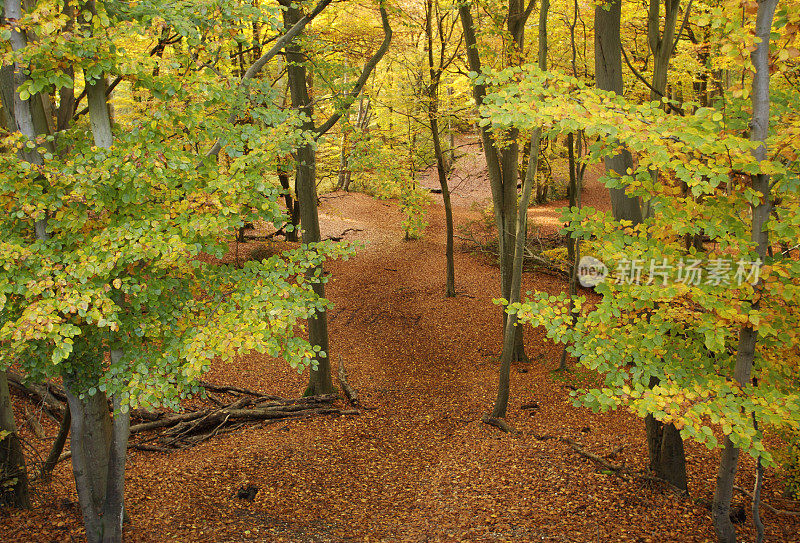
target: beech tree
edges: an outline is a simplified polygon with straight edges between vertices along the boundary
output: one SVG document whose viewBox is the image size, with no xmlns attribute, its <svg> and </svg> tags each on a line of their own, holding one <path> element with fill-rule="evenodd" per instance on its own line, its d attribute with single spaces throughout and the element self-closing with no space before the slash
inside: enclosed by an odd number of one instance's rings
<svg viewBox="0 0 800 543">
<path fill-rule="evenodd" d="M 452 52 L 448 52 L 448 42 L 452 42 L 455 24 L 447 24 L 451 14 L 440 6 L 439 1 L 426 0 L 425 9 L 425 32 L 427 43 L 427 60 L 430 80 L 427 86 L 428 118 L 434 150 L 437 174 L 442 193 L 445 214 L 446 232 L 446 297 L 456 297 L 454 254 L 454 232 L 453 217 L 448 178 L 452 162 L 448 163 L 441 140 L 439 121 L 439 109 L 440 105 L 439 92 L 442 75 L 458 54 L 461 42 L 456 43 Z"/>
<path fill-rule="evenodd" d="M 622 59 L 624 53 L 621 42 L 621 0 L 595 6 L 595 73 L 597 88 L 623 94 Z M 653 417 L 648 415 L 645 421 L 651 470 L 680 489 L 687 490 L 686 467 L 682 440 L 676 428 L 671 425 L 665 426 Z M 660 99 L 666 86 L 669 59 L 675 46 L 674 32 L 679 3 L 667 0 L 663 35 L 660 34 L 660 0 L 652 0 L 648 10 L 648 43 L 654 55 L 654 69 L 651 99 Z M 644 215 L 639 198 L 629 194 L 626 185 L 610 188 L 613 215 L 618 220 L 628 221 L 634 226 L 641 223 Z M 618 153 L 604 158 L 606 174 L 618 177 L 624 176 L 634 165 L 630 151 L 623 147 Z M 654 378 L 651 385 L 655 385 L 659 382 Z"/>
<path fill-rule="evenodd" d="M 641 223 L 617 222 L 616 217 L 587 208 L 566 212 L 573 234 L 585 240 L 595 237 L 594 249 L 614 274 L 596 287 L 603 299 L 590 309 L 580 297 L 575 301 L 579 315 L 574 328 L 569 297 L 538 294 L 531 300 L 508 307 L 522 322 L 544 325 L 550 338 L 567 343 L 582 365 L 603 375 L 602 387 L 575 392 L 576 400 L 599 411 L 624 407 L 643 418 L 649 415 L 666 425 L 673 424 L 683 438 L 693 439 L 713 448 L 721 446 L 714 429 L 725 435 L 713 509 L 714 524 L 720 541 L 735 541 L 735 532 L 728 516 L 739 452 L 744 450 L 764 466 L 774 461 L 763 438 L 764 426 L 796 428 L 800 425 L 800 392 L 792 372 L 798 362 L 786 350 L 795 343 L 798 314 L 793 303 L 798 270 L 791 253 L 797 231 L 798 181 L 800 177 L 796 155 L 785 146 L 797 136 L 799 94 L 793 85 L 771 85 L 770 71 L 793 66 L 780 61 L 798 57 L 793 34 L 798 24 L 790 10 L 779 12 L 779 25 L 772 26 L 775 3 L 765 1 L 757 5 L 757 16 L 742 26 L 722 18 L 723 6 L 717 10 L 720 47 L 730 63 L 755 67 L 751 87 L 729 89 L 726 98 L 740 106 L 736 110 L 699 107 L 683 116 L 667 114 L 659 102 L 637 104 L 612 93 L 592 89 L 576 79 L 531 68 L 501 72 L 489 79 L 498 91 L 485 97 L 485 113 L 499 131 L 512 126 L 529 131 L 542 124 L 554 133 L 582 129 L 598 141 L 591 149 L 594 160 L 616 155 L 622 145 L 637 156 L 637 164 L 622 176 L 606 177 L 606 185 L 652 201 L 654 214 Z M 683 243 L 684 235 L 710 235 L 714 246 L 703 253 Z M 769 66 L 770 46 L 779 64 Z M 773 40 L 770 33 L 777 31 L 782 40 Z M 687 196 L 681 187 L 684 182 L 690 188 Z"/>
<path fill-rule="evenodd" d="M 314 244 L 320 241 L 319 220 L 317 206 L 315 141 L 330 130 L 358 97 L 375 67 L 390 47 L 392 32 L 385 7 L 382 0 L 379 7 L 384 36 L 383 43 L 365 65 L 357 81 L 337 106 L 336 111 L 320 125 L 315 125 L 313 104 L 308 90 L 305 64 L 300 46 L 293 43 L 286 46 L 288 80 L 293 108 L 298 112 L 302 121 L 301 128 L 308 136 L 295 151 L 295 180 L 300 208 L 300 219 L 303 232 L 302 239 L 304 244 Z M 334 391 L 331 373 L 327 319 L 326 311 L 319 311 L 309 320 L 309 340 L 317 351 L 310 373 L 310 380 L 305 395 L 328 394 Z M 287 31 L 303 18 L 300 9 L 289 0 L 279 0 L 284 8 L 283 17 Z M 324 298 L 324 283 L 316 282 L 313 289 L 320 298 Z M 308 272 L 320 276 L 324 273 L 320 266 Z"/>
<path fill-rule="evenodd" d="M 518 217 L 522 212 L 517 193 L 519 149 L 517 129 L 513 127 L 496 140 L 487 126 L 480 128 L 483 148 L 491 187 L 494 215 L 498 236 L 499 261 L 501 273 L 501 294 L 504 299 L 510 299 L 519 295 L 519 288 L 514 281 L 515 248 L 527 235 L 527 227 L 522 231 L 518 231 Z M 497 398 L 491 413 L 484 417 L 485 422 L 507 429 L 508 427 L 501 419 L 505 417 L 508 404 L 510 380 L 510 368 L 512 360 L 529 361 L 524 350 L 522 329 L 509 323 L 508 315 L 503 313 L 504 351 L 510 347 L 511 352 L 502 354 Z M 469 1 L 459 4 L 459 16 L 461 20 L 467 59 L 472 81 L 474 101 L 478 107 L 482 106 L 487 92 L 477 40 L 476 29 Z M 533 0 L 526 5 L 520 0 L 509 0 L 506 20 L 507 30 L 511 43 L 505 55 L 505 65 L 517 65 L 522 61 L 523 55 L 525 24 L 534 6 Z M 513 342 L 504 335 L 512 334 Z M 516 236 L 521 232 L 523 239 L 519 240 Z"/>
<path fill-rule="evenodd" d="M 280 223 L 285 217 L 278 203 L 279 189 L 262 178 L 262 168 L 274 170 L 284 150 L 307 138 L 295 115 L 284 115 L 254 97 L 271 91 L 252 76 L 311 19 L 305 18 L 276 41 L 277 51 L 268 51 L 249 69 L 251 83 L 230 94 L 225 77 L 211 78 L 203 56 L 220 27 L 198 27 L 194 12 L 176 13 L 160 3 L 118 4 L 91 1 L 59 13 L 42 4 L 23 14 L 19 1 L 6 1 L 4 31 L 14 48 L 4 54 L 3 64 L 14 66 L 13 107 L 6 103 L 15 120 L 15 129 L 6 134 L 0 162 L 5 173 L 0 182 L 4 235 L 0 248 L 4 265 L 0 273 L 0 345 L 4 367 L 14 360 L 33 381 L 62 377 L 70 406 L 72 464 L 88 541 L 121 541 L 124 512 L 124 474 L 130 408 L 158 405 L 176 407 L 181 398 L 201 391 L 197 381 L 214 359 L 223 360 L 251 350 L 263 351 L 300 369 L 308 367 L 319 349 L 298 336 L 304 322 L 326 306 L 312 286 L 324 280 L 319 270 L 323 259 L 344 253 L 343 246 L 318 243 L 240 267 L 211 263 L 200 255 L 221 258 L 228 249 L 223 235 L 257 219 Z M 73 95 L 82 85 L 88 118 L 75 109 L 64 114 L 75 123 L 49 136 L 36 129 L 31 107 L 45 94 Z M 154 19 L 165 16 L 184 37 L 188 47 L 155 58 L 126 54 L 132 35 L 144 40 L 153 37 Z M 111 119 L 108 77 L 146 99 L 133 105 L 137 110 L 116 123 Z M 231 125 L 228 111 L 241 108 L 258 123 Z M 198 156 L 197 149 L 215 140 L 221 152 Z M 229 11 L 215 19 L 230 24 Z"/>
</svg>

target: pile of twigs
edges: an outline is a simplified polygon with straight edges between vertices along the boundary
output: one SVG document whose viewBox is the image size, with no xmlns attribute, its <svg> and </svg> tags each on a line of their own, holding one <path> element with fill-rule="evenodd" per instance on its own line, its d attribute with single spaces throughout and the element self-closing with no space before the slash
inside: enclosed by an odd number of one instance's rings
<svg viewBox="0 0 800 543">
<path fill-rule="evenodd" d="M 338 394 L 313 396 L 295 399 L 285 399 L 242 388 L 201 383 L 206 390 L 205 398 L 198 400 L 202 406 L 189 409 L 179 413 L 138 409 L 131 410 L 130 447 L 137 449 L 164 452 L 192 447 L 217 435 L 237 430 L 248 424 L 257 423 L 261 424 L 324 415 L 350 415 L 361 414 L 358 410 L 335 407 Z M 42 411 L 61 424 L 67 412 L 66 395 L 62 386 L 54 383 L 40 384 L 26 383 L 19 375 L 8 372 L 9 384 L 22 395 L 28 397 L 41 407 Z M 70 456 L 67 452 L 60 455 L 60 461 Z"/>
</svg>

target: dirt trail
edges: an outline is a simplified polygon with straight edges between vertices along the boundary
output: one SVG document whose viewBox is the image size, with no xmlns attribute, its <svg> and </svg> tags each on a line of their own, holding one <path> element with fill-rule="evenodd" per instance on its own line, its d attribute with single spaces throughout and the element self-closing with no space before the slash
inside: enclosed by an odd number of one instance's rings
<svg viewBox="0 0 800 543">
<path fill-rule="evenodd" d="M 545 340 L 540 330 L 525 330 L 531 365 L 513 367 L 509 422 L 521 432 L 508 436 L 479 422 L 494 397 L 500 343 L 501 312 L 491 301 L 499 292 L 498 271 L 486 259 L 460 252 L 456 255 L 457 298 L 444 298 L 444 238 L 442 209 L 437 200 L 429 208 L 430 225 L 422 241 L 403 242 L 397 205 L 356 194 L 331 194 L 322 199 L 323 235 L 338 234 L 346 228 L 360 228 L 346 237 L 367 243 L 352 260 L 329 265 L 330 329 L 332 358 L 345 357 L 353 384 L 371 409 L 358 416 L 314 419 L 249 428 L 205 442 L 196 448 L 168 455 L 132 451 L 128 467 L 127 502 L 132 522 L 125 541 L 263 542 L 588 541 L 711 541 L 713 536 L 708 510 L 655 484 L 609 476 L 560 442 L 535 436 L 571 437 L 592 451 L 635 470 L 644 468 L 646 456 L 642 421 L 626 413 L 596 415 L 572 405 L 569 389 L 591 378 L 580 372 L 565 377 L 552 375 L 560 350 Z M 62 500 L 74 500 L 74 486 L 66 464 L 60 464 L 56 481 L 33 512 L 0 522 L 4 541 L 67 541 L 81 537 L 77 509 Z M 298 395 L 307 380 L 278 361 L 253 356 L 215 367 L 207 379 L 289 396 Z M 460 171 L 479 172 L 455 187 L 456 223 L 475 216 L 471 203 L 488 195 L 480 175 L 480 160 L 472 154 L 469 163 L 459 162 Z M 716 455 L 689 444 L 690 482 L 694 496 L 710 498 Z M 524 288 L 560 292 L 564 282 L 546 275 L 526 274 Z M 768 516 L 768 536 L 788 542 L 797 529 Z M 252 504 L 232 496 L 244 483 L 260 487 Z M 556 203 L 532 211 L 532 220 L 547 218 L 557 227 Z M 585 199 L 603 203 L 603 190 L 590 182 Z M 60 538 L 37 527 L 50 521 L 63 524 Z M 540 407 L 530 412 L 520 406 L 534 400 Z M 745 538 L 752 536 L 749 526 L 741 529 Z"/>
</svg>

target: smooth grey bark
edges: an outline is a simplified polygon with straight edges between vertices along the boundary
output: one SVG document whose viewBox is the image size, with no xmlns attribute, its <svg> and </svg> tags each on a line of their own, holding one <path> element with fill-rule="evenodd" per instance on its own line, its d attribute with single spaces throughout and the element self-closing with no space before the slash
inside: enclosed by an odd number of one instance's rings
<svg viewBox="0 0 800 543">
<path fill-rule="evenodd" d="M 30 499 L 27 468 L 14 416 L 13 407 L 9 390 L 6 372 L 0 370 L 0 432 L 9 432 L 6 436 L 0 439 L 0 505 L 8 505 L 21 508 L 30 508 Z"/>
<path fill-rule="evenodd" d="M 680 4 L 680 0 L 650 0 L 648 11 L 647 28 L 648 45 L 653 56 L 653 72 L 650 97 L 650 101 L 659 100 L 665 95 L 670 60 L 674 52 L 677 42 L 675 35 Z M 664 5 L 664 22 L 662 31 L 660 11 L 662 1 Z"/>
<path fill-rule="evenodd" d="M 622 51 L 620 34 L 621 0 L 613 0 L 609 2 L 595 7 L 595 74 L 597 88 L 622 94 L 623 90 L 622 65 Z M 642 222 L 642 213 L 638 198 L 628 196 L 624 188 L 611 188 L 610 192 L 613 216 L 617 220 L 629 220 L 636 224 Z M 612 175 L 624 175 L 632 165 L 632 158 L 629 150 L 623 150 L 618 154 L 604 159 L 606 171 Z"/>
<path fill-rule="evenodd" d="M 532 163 L 524 180 L 517 213 L 511 287 L 510 292 L 509 305 L 520 302 L 523 265 L 527 226 L 527 215 L 533 183 L 536 176 L 537 162 Z M 483 418 L 484 422 L 508 431 L 508 425 L 500 420 L 506 416 L 510 392 L 510 369 L 515 347 L 515 328 L 519 328 L 517 324 L 517 314 L 508 315 L 505 326 L 500 378 L 497 397 L 492 412 Z M 540 129 L 536 129 L 532 139 L 537 150 L 541 134 Z"/>
<path fill-rule="evenodd" d="M 496 146 L 488 127 L 479 127 L 481 145 L 485 156 L 492 195 L 493 208 L 498 237 L 498 248 L 501 277 L 501 296 L 508 300 L 511 294 L 516 212 L 517 208 L 517 187 L 519 148 L 515 142 L 501 152 Z M 483 72 L 478 49 L 475 24 L 472 16 L 470 3 L 466 2 L 458 5 L 469 70 L 477 74 Z M 509 0 L 508 30 L 515 42 L 513 58 L 507 59 L 509 63 L 521 61 L 521 56 L 525 22 L 533 7 L 533 1 L 523 11 L 520 0 Z M 528 361 L 524 348 L 522 329 L 517 326 L 514 330 L 515 335 L 514 360 Z M 486 94 L 486 87 L 482 84 L 473 83 L 472 88 L 476 106 L 480 109 Z M 507 314 L 503 311 L 503 330 L 506 330 Z M 515 139 L 517 134 L 514 130 L 507 134 L 509 139 Z"/>
<path fill-rule="evenodd" d="M 72 416 L 70 447 L 72 464 L 79 504 L 81 510 L 88 543 L 102 542 L 102 526 L 101 513 L 105 499 L 108 471 L 108 453 L 112 437 L 107 400 L 99 394 L 83 399 L 79 398 L 79 393 L 73 392 L 71 384 L 65 379 L 65 391 Z"/>
<path fill-rule="evenodd" d="M 512 142 L 499 151 L 486 126 L 480 131 L 488 169 L 497 229 L 501 276 L 501 290 L 503 298 L 511 302 L 519 300 L 521 284 L 522 256 L 527 238 L 527 214 L 530 192 L 529 175 L 523 183 L 523 195 L 518 205 L 517 183 L 518 175 L 519 146 L 516 140 L 518 132 L 511 129 L 505 136 Z M 512 316 L 503 311 L 503 351 L 501 358 L 498 392 L 492 412 L 483 417 L 484 422 L 508 430 L 507 424 L 501 420 L 506 415 L 510 389 L 510 367 L 513 360 L 529 361 L 524 351 L 522 329 L 516 325 L 516 316 Z M 506 61 L 508 65 L 520 64 L 523 57 L 525 24 L 533 8 L 533 0 L 525 8 L 521 0 L 508 0 L 507 29 L 513 40 L 513 47 Z M 481 74 L 481 64 L 474 24 L 469 3 L 461 3 L 458 8 L 461 21 L 469 69 L 477 74 Z M 485 85 L 473 83 L 473 96 L 478 107 L 482 105 L 486 92 Z M 514 277 L 519 255 L 519 277 Z M 526 184 L 528 192 L 525 200 Z"/>
<path fill-rule="evenodd" d="M 426 0 L 426 18 L 425 29 L 427 41 L 430 82 L 427 88 L 428 100 L 428 119 L 433 142 L 438 177 L 442 193 L 445 214 L 446 230 L 446 297 L 455 297 L 454 232 L 452 208 L 448 180 L 449 167 L 442 148 L 439 127 L 439 89 L 441 76 L 445 66 L 445 37 L 442 32 L 441 20 L 438 16 L 438 2 L 436 6 L 437 12 L 437 24 L 439 39 L 439 53 L 438 66 L 434 60 L 433 29 L 434 6 L 433 0 Z"/>
<path fill-rule="evenodd" d="M 120 398 L 116 396 L 112 398 L 114 407 L 113 421 L 109 412 L 107 396 L 98 390 L 94 395 L 81 395 L 80 380 L 70 375 L 64 375 L 64 383 L 72 418 L 71 439 L 72 465 L 88 543 L 117 543 L 122 541 L 122 521 L 125 515 L 124 492 L 125 461 L 129 434 L 130 418 L 127 411 L 122 412 Z M 108 149 L 113 145 L 113 135 L 105 76 L 101 72 L 97 79 L 86 78 L 86 93 L 89 117 L 94 143 L 97 147 Z M 101 374 L 100 362 L 94 353 L 85 353 L 85 374 L 95 379 Z M 112 343 L 118 340 L 113 335 L 110 356 L 112 365 L 119 363 L 124 353 L 118 346 Z M 95 2 L 91 0 L 84 7 L 89 12 L 95 15 Z"/>
<path fill-rule="evenodd" d="M 295 188 L 300 206 L 300 220 L 303 232 L 302 239 L 304 244 L 316 243 L 321 240 L 317 205 L 315 145 L 311 142 L 307 142 L 296 150 Z M 313 103 L 309 95 L 304 56 L 299 45 L 286 41 L 285 48 L 287 71 L 292 107 L 304 116 L 301 129 L 319 137 L 336 124 L 344 111 L 337 111 L 319 127 L 315 128 L 313 117 Z M 334 391 L 330 361 L 327 315 L 326 311 L 320 311 L 309 319 L 309 342 L 321 350 L 315 358 L 316 369 L 311 369 L 309 383 L 304 395 L 328 394 Z M 353 100 L 358 96 L 371 73 L 388 49 L 392 34 L 385 8 L 381 2 L 380 11 L 384 33 L 384 39 L 380 47 L 365 65 L 363 71 L 348 95 Z M 284 9 L 283 16 L 285 29 L 294 29 L 306 18 L 291 0 L 279 0 Z M 325 295 L 324 283 L 319 281 L 313 284 L 314 292 L 322 299 Z M 323 272 L 322 265 L 308 271 L 309 275 L 317 273 L 321 276 Z"/>
<path fill-rule="evenodd" d="M 761 162 L 767 158 L 766 140 L 769 128 L 770 98 L 769 50 L 771 29 L 778 0 L 759 0 L 756 18 L 755 34 L 761 41 L 751 53 L 751 61 L 755 71 L 753 76 L 751 98 L 752 102 L 751 141 L 760 143 L 752 152 L 754 161 Z M 736 530 L 730 519 L 730 507 L 740 451 L 727 437 L 720 462 L 712 508 L 712 518 L 718 541 L 726 543 L 734 543 L 736 539 Z M 758 204 L 752 207 L 751 241 L 756 245 L 756 253 L 762 261 L 766 260 L 769 239 L 765 227 L 771 213 L 770 178 L 769 174 L 759 173 L 751 175 L 752 187 L 761 194 Z M 745 386 L 750 380 L 753 366 L 758 332 L 749 326 L 743 326 L 740 333 L 734 372 L 734 378 L 740 386 Z M 759 304 L 758 300 L 752 304 L 754 309 L 758 309 Z"/>
<path fill-rule="evenodd" d="M 126 409 L 123 413 L 120 398 L 116 395 L 113 399 L 114 414 L 112 440 L 108 456 L 108 474 L 105 500 L 102 511 L 102 531 L 104 543 L 114 543 L 122 541 L 122 525 L 126 515 L 124 504 L 124 477 L 130 426 L 130 412 Z M 118 362 L 123 354 L 121 350 L 112 350 L 111 355 L 112 364 Z"/>
<path fill-rule="evenodd" d="M 300 222 L 302 226 L 302 242 L 306 245 L 319 242 L 321 238 L 317 205 L 315 149 L 313 143 L 307 143 L 296 150 L 295 189 L 300 207 Z M 319 347 L 321 352 L 315 357 L 316 369 L 311 368 L 309 384 L 304 395 L 328 394 L 334 392 L 330 363 L 327 315 L 326 311 L 320 311 L 308 320 L 310 344 Z M 292 107 L 303 115 L 302 131 L 314 132 L 313 105 L 308 93 L 305 60 L 299 45 L 292 42 L 285 46 L 288 82 L 290 91 Z M 285 28 L 292 28 L 302 17 L 302 12 L 289 0 L 281 0 L 281 5 L 287 8 L 282 12 Z M 313 286 L 314 292 L 323 299 L 326 294 L 323 282 L 316 282 Z M 323 274 L 322 265 L 308 272 Z"/>
</svg>

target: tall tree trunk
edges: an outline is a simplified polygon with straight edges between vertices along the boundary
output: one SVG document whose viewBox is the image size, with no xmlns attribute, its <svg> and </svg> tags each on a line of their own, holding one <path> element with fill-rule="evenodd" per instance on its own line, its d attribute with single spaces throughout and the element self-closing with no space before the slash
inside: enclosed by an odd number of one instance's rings
<svg viewBox="0 0 800 543">
<path fill-rule="evenodd" d="M 770 96 L 769 52 L 771 28 L 778 0 L 761 0 L 758 4 L 755 33 L 760 40 L 750 57 L 754 70 L 751 98 L 753 111 L 751 126 L 751 141 L 761 143 L 752 153 L 756 163 L 765 160 L 767 155 L 766 142 L 769 126 Z M 732 543 L 736 541 L 736 532 L 729 515 L 735 477 L 738 465 L 739 449 L 726 437 L 718 472 L 712 510 L 712 519 L 719 542 Z M 751 175 L 753 189 L 761 193 L 758 205 L 753 206 L 751 240 L 756 246 L 756 251 L 761 261 L 765 261 L 769 242 L 765 227 L 771 213 L 770 178 L 769 174 L 759 173 Z M 750 382 L 757 341 L 757 331 L 748 326 L 743 326 L 740 335 L 734 371 L 734 377 L 741 387 Z M 757 300 L 752 306 L 756 311 L 760 304 Z"/>
<path fill-rule="evenodd" d="M 575 133 L 569 132 L 567 138 L 567 144 L 569 168 L 569 185 L 568 189 L 569 205 L 571 209 L 581 207 L 581 197 L 583 175 L 586 165 L 578 165 L 576 158 L 582 156 L 582 133 L 578 133 L 576 142 Z M 570 235 L 567 239 L 568 257 L 570 264 L 569 293 L 570 297 L 568 311 L 571 316 L 570 326 L 574 327 L 577 321 L 577 316 L 574 312 L 574 304 L 577 293 L 577 287 L 578 279 L 577 275 L 580 257 L 580 241 Z M 567 346 L 565 345 L 562 351 L 559 363 L 559 370 L 565 370 L 567 365 Z"/>
<path fill-rule="evenodd" d="M 568 195 L 570 208 L 581 207 L 582 185 L 583 174 L 585 170 L 585 164 L 578 165 L 577 158 L 582 157 L 582 132 L 578 131 L 576 140 L 574 131 L 568 134 L 566 143 L 568 154 L 569 180 Z M 570 297 L 568 310 L 572 317 L 570 326 L 574 327 L 577 321 L 577 315 L 573 312 L 578 280 L 577 275 L 580 257 L 580 245 L 579 240 L 574 238 L 570 235 L 567 240 L 568 252 L 568 259 L 570 263 L 569 293 Z M 579 15 L 578 0 L 573 0 L 573 20 L 568 23 L 570 35 L 571 63 L 573 77 L 578 77 L 577 68 L 577 52 L 575 32 Z M 565 345 L 562 351 L 558 370 L 565 370 L 567 361 L 567 346 Z"/>
<path fill-rule="evenodd" d="M 510 304 L 518 303 L 520 299 L 523 265 L 527 226 L 527 215 L 533 183 L 536 177 L 537 162 L 532 161 L 524 180 L 517 213 L 515 232 L 514 257 L 512 271 L 511 295 L 508 300 Z M 498 389 L 498 394 L 492 412 L 483 418 L 484 422 L 497 426 L 502 429 L 509 430 L 507 424 L 499 420 L 506 416 L 510 392 L 510 368 L 514 352 L 515 335 L 514 331 L 517 326 L 517 313 L 508 316 L 505 325 L 503 351 L 501 361 L 500 381 Z M 532 138 L 535 150 L 539 148 L 540 130 L 537 129 Z"/>
<path fill-rule="evenodd" d="M 517 141 L 518 134 L 515 129 L 506 134 L 511 143 L 500 152 L 502 181 L 504 230 L 505 240 L 501 260 L 503 298 L 508 300 L 512 297 L 514 257 L 516 241 L 516 219 L 518 204 L 517 182 L 519 174 L 519 145 Z M 507 29 L 513 40 L 511 51 L 506 61 L 509 66 L 522 63 L 524 59 L 524 39 L 525 25 L 534 6 L 534 0 L 529 0 L 527 7 L 522 0 L 508 0 Z M 513 361 L 530 362 L 524 350 L 523 327 L 512 328 L 514 336 L 514 346 L 512 356 Z M 503 315 L 504 331 L 508 329 L 508 316 L 504 311 Z M 523 245 L 527 240 L 527 221 L 526 228 L 523 232 Z"/>
<path fill-rule="evenodd" d="M 446 297 L 455 297 L 454 244 L 453 218 L 450 194 L 447 177 L 448 169 L 440 138 L 438 119 L 439 99 L 438 92 L 441 74 L 442 66 L 435 67 L 433 45 L 433 27 L 432 23 L 433 11 L 433 0 L 427 0 L 426 7 L 426 23 L 425 27 L 428 49 L 428 64 L 430 76 L 430 83 L 428 87 L 428 111 L 429 125 L 431 132 L 436 160 L 438 177 L 442 192 L 445 213 L 446 227 Z M 444 42 L 439 45 L 444 48 Z"/>
<path fill-rule="evenodd" d="M 340 165 L 337 183 L 337 190 L 340 190 L 344 188 L 346 183 L 346 173 L 349 169 L 349 134 L 350 132 L 346 126 L 342 130 L 342 134 L 340 142 Z M 348 82 L 347 71 L 347 61 L 345 58 L 345 65 L 344 82 L 346 86 Z M 363 104 L 363 95 L 359 104 L 359 115 Z M 348 111 L 347 118 L 349 123 L 351 116 Z M 349 189 L 343 189 L 346 191 Z"/>
<path fill-rule="evenodd" d="M 7 476 L 14 480 L 8 492 L 0 491 L 3 501 L 19 507 L 30 507 L 27 470 L 24 455 L 16 425 L 5 371 L 0 371 L 0 431 L 10 432 L 0 442 L 0 473 L 5 484 Z M 31 141 L 35 141 L 38 135 L 50 133 L 40 94 L 22 100 L 18 90 L 28 79 L 25 67 L 19 66 L 3 67 L 0 76 L 0 94 L 6 119 L 11 129 L 19 132 Z M 23 31 L 16 26 L 23 14 L 20 0 L 6 0 L 3 5 L 2 22 L 11 26 L 10 43 L 14 51 L 21 51 L 27 47 L 27 38 Z M 30 149 L 24 147 L 19 152 L 20 159 L 34 165 L 44 165 L 43 158 L 38 148 Z M 41 241 L 47 241 L 47 217 L 35 221 L 34 228 L 36 238 Z"/>
<path fill-rule="evenodd" d="M 648 45 L 653 56 L 653 72 L 650 97 L 651 101 L 661 100 L 666 94 L 666 90 L 670 59 L 677 43 L 675 34 L 679 12 L 680 0 L 655 0 L 650 0 L 648 12 L 647 29 Z M 665 7 L 663 32 L 661 28 L 660 8 L 662 1 Z"/>
<path fill-rule="evenodd" d="M 70 375 L 65 375 L 64 383 L 72 419 L 71 444 L 73 471 L 89 543 L 118 543 L 122 541 L 122 523 L 125 516 L 124 499 L 125 461 L 129 435 L 130 418 L 128 412 L 120 410 L 121 403 L 118 397 L 113 398 L 114 411 L 113 422 L 110 415 L 106 395 L 99 391 L 92 395 L 85 394 L 81 397 L 82 390 L 75 388 L 78 382 Z M 102 72 L 96 79 L 85 78 L 89 117 L 94 143 L 97 147 L 108 149 L 113 145 L 113 135 L 105 76 Z M 100 362 L 93 359 L 95 353 L 87 352 L 85 363 L 90 375 L 99 376 L 102 370 Z M 117 338 L 113 335 L 110 354 L 111 364 L 118 364 L 124 353 L 116 344 Z M 96 15 L 94 0 L 90 0 L 85 6 L 88 11 Z M 122 300 L 116 300 L 117 305 L 122 305 Z"/>
<path fill-rule="evenodd" d="M 499 152 L 487 127 L 480 127 L 481 144 L 486 160 L 491 189 L 495 222 L 498 234 L 498 247 L 501 276 L 501 296 L 508 300 L 511 293 L 515 230 L 515 218 L 517 206 L 517 184 L 519 149 L 516 143 Z M 470 10 L 470 4 L 465 2 L 458 6 L 459 16 L 461 20 L 468 63 L 470 71 L 480 74 L 482 70 L 473 17 Z M 517 0 L 509 0 L 509 30 L 515 41 L 515 49 L 509 62 L 520 60 L 525 21 L 530 11 L 517 9 L 521 3 Z M 521 327 L 514 327 L 514 360 L 528 361 L 524 351 L 522 331 Z M 473 96 L 477 106 L 481 106 L 486 93 L 485 85 L 473 83 Z M 507 314 L 503 311 L 503 331 L 507 329 Z M 509 139 L 516 138 L 517 133 L 513 131 L 507 135 Z M 501 383 L 507 380 L 501 376 Z"/>
<path fill-rule="evenodd" d="M 519 299 L 521 284 L 521 270 L 518 284 L 513 280 L 517 248 L 521 243 L 520 256 L 527 238 L 527 201 L 524 208 L 525 220 L 521 226 L 518 217 L 517 190 L 519 147 L 516 141 L 518 134 L 514 129 L 505 135 L 511 143 L 501 150 L 497 149 L 490 133 L 485 127 L 480 130 L 490 181 L 498 237 L 501 277 L 501 293 L 505 300 Z M 503 315 L 504 338 L 497 397 L 492 413 L 483 419 L 487 422 L 503 427 L 506 423 L 498 424 L 499 419 L 505 416 L 510 392 L 510 368 L 512 360 L 528 360 L 524 350 L 522 328 L 516 326 L 516 317 L 512 318 L 504 310 Z M 522 62 L 525 24 L 533 6 L 531 1 L 525 9 L 521 0 L 508 0 L 507 28 L 513 40 L 513 46 L 506 60 L 510 66 Z M 473 72 L 481 74 L 481 62 L 477 47 L 474 21 L 468 3 L 461 3 L 458 8 L 462 26 L 469 68 Z M 486 92 L 485 85 L 473 83 L 473 95 L 477 106 L 481 107 Z M 523 195 L 526 189 L 523 182 Z"/>
<path fill-rule="evenodd" d="M 597 88 L 622 94 L 623 90 L 622 65 L 622 54 L 620 32 L 621 0 L 613 0 L 609 2 L 595 7 L 595 68 Z M 642 214 L 638 198 L 627 196 L 625 188 L 611 188 L 610 192 L 613 216 L 617 220 L 629 220 L 636 224 L 642 222 Z M 623 150 L 617 155 L 605 158 L 605 168 L 608 173 L 614 175 L 624 175 L 632 165 L 632 158 L 629 151 Z"/>
<path fill-rule="evenodd" d="M 621 95 L 623 90 L 620 30 L 621 0 L 615 0 L 608 4 L 610 9 L 606 10 L 599 6 L 595 7 L 595 60 L 597 87 L 604 90 L 609 90 Z M 665 433 L 662 423 L 649 415 L 645 420 L 651 469 L 657 474 L 683 490 L 686 490 L 685 458 L 679 432 L 673 428 Z M 617 220 L 629 220 L 635 225 L 642 222 L 643 217 L 638 198 L 627 196 L 625 188 L 610 189 L 613 216 Z M 624 148 L 619 154 L 605 159 L 606 170 L 611 175 L 624 175 L 633 164 L 630 152 Z M 672 47 L 671 43 L 665 47 Z"/>
<path fill-rule="evenodd" d="M 318 242 L 321 238 L 317 205 L 316 178 L 316 157 L 313 143 L 307 143 L 296 150 L 296 166 L 295 189 L 300 206 L 300 220 L 302 227 L 302 240 L 305 245 Z M 327 313 L 322 310 L 309 319 L 309 342 L 320 349 L 314 360 L 316 367 L 311 369 L 309 383 L 305 395 L 328 394 L 334 391 L 330 364 Z M 285 46 L 288 80 L 293 108 L 299 111 L 304 117 L 302 129 L 310 132 L 314 132 L 313 105 L 308 93 L 305 63 L 300 47 L 292 42 Z M 302 18 L 302 12 L 289 0 L 280 0 L 285 9 L 283 16 L 285 28 L 289 29 Z M 320 281 L 313 284 L 314 291 L 321 299 L 325 297 L 324 283 Z M 308 274 L 323 273 L 321 264 Z"/>
</svg>

